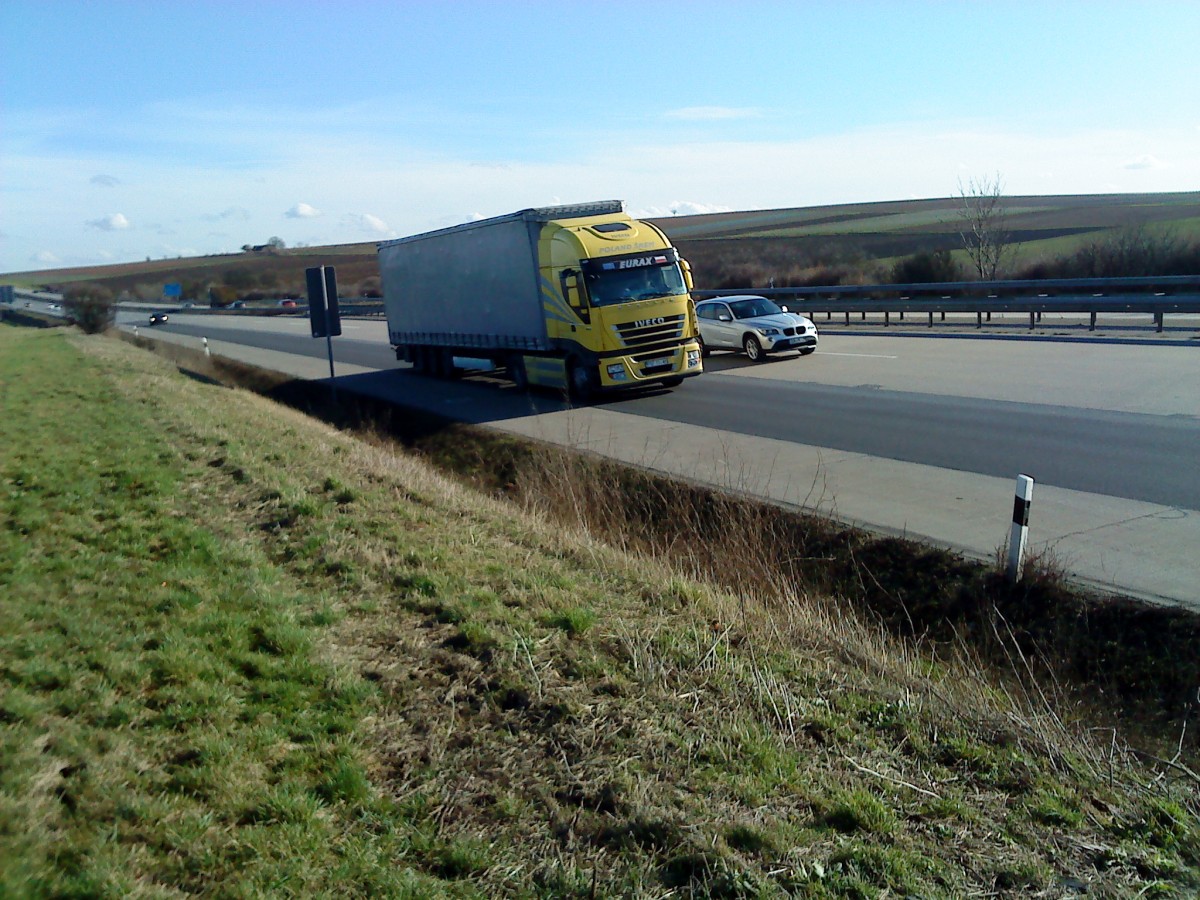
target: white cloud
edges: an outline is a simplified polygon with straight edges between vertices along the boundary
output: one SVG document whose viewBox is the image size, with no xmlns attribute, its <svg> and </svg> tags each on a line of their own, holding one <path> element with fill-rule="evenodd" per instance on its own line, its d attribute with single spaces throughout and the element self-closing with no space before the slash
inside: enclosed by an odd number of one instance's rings
<svg viewBox="0 0 1200 900">
<path fill-rule="evenodd" d="M 248 221 L 251 217 L 250 211 L 242 207 L 229 207 L 218 213 L 204 215 L 200 217 L 207 221 Z"/>
<path fill-rule="evenodd" d="M 127 218 L 121 213 L 115 213 L 93 220 L 88 220 L 85 224 L 89 227 L 104 231 L 111 231 L 126 230 L 130 228 L 131 224 Z"/>
<path fill-rule="evenodd" d="M 697 106 L 670 110 L 665 114 L 667 118 L 692 121 L 708 121 L 753 118 L 761 115 L 757 109 L 713 106 Z"/>
<path fill-rule="evenodd" d="M 39 264 L 51 266 L 61 264 L 61 259 L 51 252 L 46 250 L 35 252 L 31 257 L 31 261 Z"/>
<path fill-rule="evenodd" d="M 377 216 L 365 213 L 349 214 L 343 217 L 342 224 L 362 232 L 380 235 L 395 235 L 386 222 Z"/>
<path fill-rule="evenodd" d="M 660 218 L 669 216 L 706 214 L 733 211 L 732 207 L 720 205 L 676 200 L 669 203 L 664 207 L 655 206 L 643 208 L 630 213 L 635 218 Z"/>
<path fill-rule="evenodd" d="M 1152 155 L 1146 154 L 1124 164 L 1123 168 L 1127 170 L 1138 170 L 1159 169 L 1164 168 L 1164 164 L 1158 159 Z"/>
<path fill-rule="evenodd" d="M 314 218 L 321 215 L 320 211 L 308 204 L 303 202 L 299 202 L 285 212 L 286 217 L 295 219 L 308 218 Z"/>
<path fill-rule="evenodd" d="M 120 185 L 121 181 L 117 178 L 113 176 L 105 174 L 96 174 L 90 180 L 90 184 L 106 187 L 114 187 Z"/>
</svg>

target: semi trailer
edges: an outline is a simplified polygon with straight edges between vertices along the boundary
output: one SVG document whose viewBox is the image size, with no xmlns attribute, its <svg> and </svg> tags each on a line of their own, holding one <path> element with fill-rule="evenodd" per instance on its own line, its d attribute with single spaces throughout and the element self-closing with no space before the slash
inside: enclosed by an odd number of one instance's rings
<svg viewBox="0 0 1200 900">
<path fill-rule="evenodd" d="M 575 205 L 534 208 L 377 244 L 378 258 L 390 341 L 398 359 L 429 375 L 453 377 L 462 358 L 484 360 L 507 373 L 520 388 L 536 385 L 560 389 L 581 400 L 600 392 L 654 385 L 673 387 L 703 371 L 688 266 L 661 230 L 651 223 L 630 218 L 620 200 Z"/>
</svg>

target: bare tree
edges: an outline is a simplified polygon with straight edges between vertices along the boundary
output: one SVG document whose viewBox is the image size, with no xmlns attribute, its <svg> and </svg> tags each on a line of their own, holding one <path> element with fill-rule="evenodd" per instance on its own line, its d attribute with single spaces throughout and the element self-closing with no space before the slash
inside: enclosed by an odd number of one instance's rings
<svg viewBox="0 0 1200 900">
<path fill-rule="evenodd" d="M 1011 234 L 1007 226 L 1007 214 L 1002 202 L 1002 181 L 998 173 L 994 179 L 971 179 L 966 187 L 959 181 L 959 217 L 961 224 L 960 235 L 963 245 L 980 280 L 994 280 L 1001 265 L 1012 249 Z"/>
</svg>

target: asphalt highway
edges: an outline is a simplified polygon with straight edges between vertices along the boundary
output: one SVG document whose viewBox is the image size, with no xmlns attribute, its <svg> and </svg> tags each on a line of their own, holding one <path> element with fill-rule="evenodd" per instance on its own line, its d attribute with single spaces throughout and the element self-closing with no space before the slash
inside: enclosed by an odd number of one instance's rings
<svg viewBox="0 0 1200 900">
<path fill-rule="evenodd" d="M 628 414 L 695 426 L 998 477 L 1034 472 L 1040 484 L 1189 509 L 1200 509 L 1200 417 L 1185 414 L 1163 415 L 954 395 L 950 393 L 891 390 L 876 384 L 849 386 L 795 380 L 813 360 L 782 357 L 757 367 L 762 377 L 720 377 L 752 368 L 741 356 L 715 353 L 708 361 L 708 374 L 671 391 L 612 398 L 598 403 Z M 219 332 L 222 340 L 290 354 L 326 358 L 326 343 L 297 330 L 295 321 L 272 320 L 279 328 L 238 327 L 237 320 L 193 323 L 177 317 L 161 329 L 196 336 Z M 335 362 L 373 369 L 401 369 L 404 378 L 417 378 L 395 359 L 380 328 L 345 333 L 334 340 Z M 472 384 L 485 411 L 475 420 L 529 414 L 529 402 L 489 383 Z M 542 412 L 562 405 L 543 397 L 534 406 Z M 926 346 L 931 367 L 937 365 L 941 348 Z M 1191 386 L 1200 396 L 1200 378 Z"/>
</svg>

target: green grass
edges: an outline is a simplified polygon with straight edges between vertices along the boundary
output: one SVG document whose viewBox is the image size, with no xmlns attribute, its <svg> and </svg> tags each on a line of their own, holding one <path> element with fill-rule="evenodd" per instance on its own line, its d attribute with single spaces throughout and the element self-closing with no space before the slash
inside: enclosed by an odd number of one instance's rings
<svg viewBox="0 0 1200 900">
<path fill-rule="evenodd" d="M 4 330 L 0 369 L 5 401 L 0 509 L 0 581 L 6 601 L 0 607 L 0 761 L 0 893 L 122 895 L 155 887 L 235 893 L 287 883 L 291 891 L 374 893 L 420 887 L 422 879 L 386 863 L 407 855 L 409 839 L 394 824 L 370 843 L 354 836 L 362 822 L 381 815 L 353 734 L 370 703 L 371 687 L 313 653 L 325 599 L 300 588 L 245 536 L 222 529 L 228 518 L 202 490 L 213 460 L 188 460 L 162 436 L 154 407 L 159 397 L 122 398 L 113 391 L 102 367 L 61 340 L 13 334 Z M 339 846 L 350 840 L 356 856 L 345 858 Z"/>
<path fill-rule="evenodd" d="M 741 597 L 458 486 L 379 440 L 367 443 L 256 396 L 185 377 L 164 361 L 120 341 L 0 329 L 0 896 L 167 896 L 858 897 L 1052 891 L 1066 878 L 1082 879 L 1092 896 L 1187 895 L 1200 885 L 1197 786 L 1170 769 L 1153 770 L 1021 707 L 981 674 L 891 643 L 837 608 L 786 597 Z"/>
</svg>

